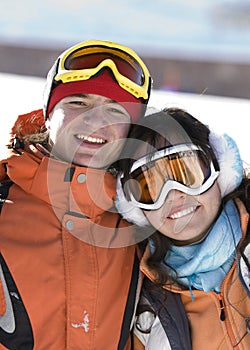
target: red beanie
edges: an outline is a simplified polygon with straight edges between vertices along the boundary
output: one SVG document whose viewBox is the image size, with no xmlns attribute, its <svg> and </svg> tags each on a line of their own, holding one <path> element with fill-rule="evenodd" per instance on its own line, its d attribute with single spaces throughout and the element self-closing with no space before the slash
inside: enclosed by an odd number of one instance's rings
<svg viewBox="0 0 250 350">
<path fill-rule="evenodd" d="M 68 96 L 76 94 L 95 94 L 103 96 L 111 99 L 117 102 L 123 106 L 131 116 L 132 121 L 136 121 L 142 114 L 143 109 L 142 106 L 142 100 L 137 98 L 121 87 L 119 85 L 112 77 L 106 69 L 102 74 L 96 77 L 91 78 L 87 80 L 82 80 L 73 82 L 63 83 L 59 85 L 52 91 L 48 106 L 48 115 L 55 105 L 62 99 Z"/>
</svg>

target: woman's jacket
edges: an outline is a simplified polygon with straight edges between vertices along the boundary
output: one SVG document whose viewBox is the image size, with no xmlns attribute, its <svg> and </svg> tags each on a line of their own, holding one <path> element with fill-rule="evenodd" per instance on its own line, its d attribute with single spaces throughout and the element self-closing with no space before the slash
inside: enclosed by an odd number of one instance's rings
<svg viewBox="0 0 250 350">
<path fill-rule="evenodd" d="M 0 217 L 0 349 L 21 350 L 106 349 L 111 350 L 130 349 L 129 331 L 133 312 L 137 275 L 137 263 L 135 246 L 131 245 L 132 233 L 130 227 L 114 210 L 113 201 L 115 194 L 116 179 L 110 172 L 76 166 L 46 156 L 33 145 L 26 144 L 24 149 L 10 149 L 7 156 L 2 158 L 0 165 L 0 190 L 8 180 L 10 185 L 7 198 L 1 200 L 2 207 Z"/>
<path fill-rule="evenodd" d="M 242 202 L 237 198 L 236 202 L 240 214 L 243 237 L 240 243 L 242 254 L 237 256 L 229 272 L 223 282 L 220 293 L 210 292 L 206 293 L 200 290 L 192 290 L 193 300 L 190 291 L 182 288 L 177 283 L 170 287 L 159 288 L 154 284 L 155 278 L 155 272 L 149 270 L 146 262 L 149 251 L 147 247 L 141 262 L 141 270 L 145 276 L 139 309 L 146 310 L 137 319 L 135 326 L 135 350 L 166 350 L 170 349 L 181 350 L 224 350 L 246 350 L 250 349 L 250 274 L 249 270 L 250 258 L 250 226 L 248 222 L 249 216 Z"/>
</svg>

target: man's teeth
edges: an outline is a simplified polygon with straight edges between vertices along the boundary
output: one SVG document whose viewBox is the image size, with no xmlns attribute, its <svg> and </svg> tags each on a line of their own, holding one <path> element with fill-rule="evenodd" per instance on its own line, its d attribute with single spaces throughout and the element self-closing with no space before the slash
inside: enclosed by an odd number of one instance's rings
<svg viewBox="0 0 250 350">
<path fill-rule="evenodd" d="M 184 210 L 177 212 L 169 216 L 172 219 L 177 219 L 189 214 L 193 212 L 194 212 L 197 207 L 195 206 L 188 208 Z"/>
<path fill-rule="evenodd" d="M 97 138 L 93 137 L 80 134 L 77 134 L 76 137 L 81 140 L 87 141 L 93 143 L 97 143 L 104 144 L 105 142 L 105 140 L 101 138 Z"/>
</svg>

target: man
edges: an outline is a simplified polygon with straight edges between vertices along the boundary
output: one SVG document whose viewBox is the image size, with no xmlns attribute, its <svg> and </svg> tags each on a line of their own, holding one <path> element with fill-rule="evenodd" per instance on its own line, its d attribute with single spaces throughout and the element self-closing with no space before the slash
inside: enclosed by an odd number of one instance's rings
<svg viewBox="0 0 250 350">
<path fill-rule="evenodd" d="M 81 43 L 67 50 L 60 56 L 49 72 L 44 97 L 44 111 L 38 110 L 19 116 L 12 130 L 13 137 L 8 156 L 0 162 L 0 180 L 2 184 L 2 207 L 0 219 L 1 261 L 0 275 L 1 279 L 0 328 L 0 349 L 53 349 L 57 350 L 70 349 L 130 349 L 129 331 L 134 309 L 137 274 L 138 270 L 135 246 L 131 244 L 132 234 L 129 226 L 115 212 L 113 202 L 115 195 L 115 163 L 118 159 L 131 123 L 143 116 L 150 92 L 150 75 L 145 65 L 133 50 L 121 45 L 110 42 L 93 40 Z"/>
</svg>

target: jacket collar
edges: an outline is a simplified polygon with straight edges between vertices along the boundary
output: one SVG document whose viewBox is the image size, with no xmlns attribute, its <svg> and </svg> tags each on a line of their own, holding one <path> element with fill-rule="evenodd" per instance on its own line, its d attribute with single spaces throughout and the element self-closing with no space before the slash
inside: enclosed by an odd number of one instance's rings
<svg viewBox="0 0 250 350">
<path fill-rule="evenodd" d="M 249 218 L 249 214 L 246 209 L 245 205 L 243 203 L 240 199 L 236 198 L 235 202 L 239 212 L 241 229 L 242 231 L 242 238 L 239 243 L 239 247 L 243 244 L 244 240 L 249 240 L 249 233 L 247 232 L 248 228 Z M 246 264 L 240 254 L 237 259 L 238 267 L 241 281 L 250 298 L 250 291 L 249 287 L 250 277 L 250 271 L 248 271 Z M 147 264 L 147 260 L 150 255 L 150 248 L 148 244 L 141 260 L 140 267 L 141 271 L 153 282 L 157 280 L 157 275 L 156 271 L 150 269 Z M 244 251 L 250 264 L 250 243 L 247 243 Z M 178 289 L 180 289 L 176 283 L 175 286 Z"/>
<path fill-rule="evenodd" d="M 11 151 L 7 158 L 1 161 L 0 181 L 7 177 L 16 184 L 24 191 L 44 201 L 63 212 L 68 211 L 79 212 L 88 217 L 92 218 L 108 210 L 112 210 L 115 193 L 116 178 L 105 170 L 81 167 L 70 164 L 45 156 L 38 150 L 34 146 L 30 145 L 27 150 L 19 153 Z"/>
</svg>

